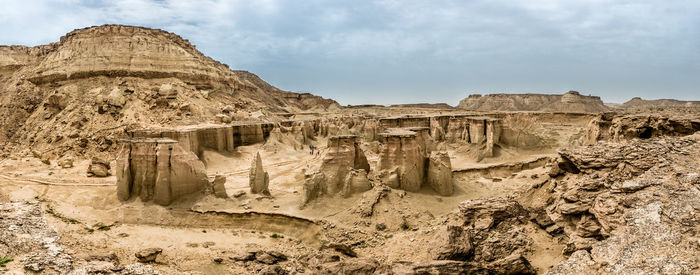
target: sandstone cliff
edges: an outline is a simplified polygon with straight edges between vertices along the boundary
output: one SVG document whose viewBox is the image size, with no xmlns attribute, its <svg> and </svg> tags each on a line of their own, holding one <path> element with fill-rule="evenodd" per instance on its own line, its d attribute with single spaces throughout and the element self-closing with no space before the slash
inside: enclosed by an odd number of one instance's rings
<svg viewBox="0 0 700 275">
<path fill-rule="evenodd" d="M 468 110 L 489 111 L 536 111 L 559 112 L 591 113 L 604 112 L 610 110 L 603 103 L 599 97 L 593 96 L 584 96 L 575 91 L 570 91 L 562 95 L 548 94 L 490 94 L 483 96 L 479 94 L 473 94 L 459 102 L 457 108 Z"/>
<path fill-rule="evenodd" d="M 211 122 L 229 122 L 233 120 L 247 120 L 258 121 L 274 118 L 276 113 L 292 113 L 311 110 L 323 111 L 340 107 L 336 102 L 309 94 L 292 93 L 275 88 L 249 72 L 233 70 L 198 51 L 191 43 L 175 34 L 155 29 L 117 25 L 102 25 L 73 31 L 62 37 L 59 42 L 35 47 L 15 46 L 0 46 L 0 146 L 6 154 L 30 147 L 60 155 L 66 152 L 82 154 L 98 151 L 114 151 L 117 137 L 126 129 L 147 128 L 155 126 L 177 126 Z"/>
</svg>

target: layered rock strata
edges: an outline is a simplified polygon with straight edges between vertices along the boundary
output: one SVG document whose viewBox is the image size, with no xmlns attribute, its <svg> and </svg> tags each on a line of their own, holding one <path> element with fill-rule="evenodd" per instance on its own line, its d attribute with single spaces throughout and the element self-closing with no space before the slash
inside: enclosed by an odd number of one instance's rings
<svg viewBox="0 0 700 275">
<path fill-rule="evenodd" d="M 441 152 L 435 151 L 430 154 L 428 165 L 427 182 L 432 189 L 442 196 L 449 196 L 453 194 L 454 190 L 453 183 L 452 168 L 450 158 L 448 152 L 442 151 Z"/>
<path fill-rule="evenodd" d="M 236 147 L 246 145 L 265 142 L 274 127 L 273 123 L 250 123 L 252 124 L 228 125 L 198 125 L 185 127 L 174 129 L 145 129 L 129 131 L 128 136 L 132 138 L 167 138 L 175 140 L 185 149 L 201 156 L 202 151 L 206 149 L 222 152 L 232 152 Z"/>
<path fill-rule="evenodd" d="M 415 132 L 400 128 L 393 128 L 384 133 L 380 134 L 382 144 L 377 167 L 377 171 L 380 177 L 385 184 L 392 188 L 415 192 L 419 191 L 425 179 L 426 156 L 423 147 Z"/>
<path fill-rule="evenodd" d="M 352 135 L 331 136 L 328 141 L 328 151 L 324 154 L 322 163 L 318 170 L 306 175 L 306 180 L 304 184 L 304 204 L 322 195 L 334 195 L 340 193 L 344 195 L 348 195 L 355 192 L 363 192 L 371 189 L 371 185 L 367 179 L 367 173 L 371 169 L 364 153 L 357 142 L 357 137 Z"/>
<path fill-rule="evenodd" d="M 700 130 L 700 120 L 684 119 L 680 118 L 676 119 L 672 118 L 647 115 L 636 115 L 616 116 L 612 113 L 606 113 L 598 116 L 590 121 L 586 128 L 585 139 L 585 144 L 593 144 L 599 141 L 603 140 L 619 142 L 619 141 L 637 138 L 644 139 L 661 136 L 683 136 L 692 134 Z"/>
<path fill-rule="evenodd" d="M 415 192 L 419 191 L 424 183 L 428 183 L 439 195 L 448 196 L 453 194 L 453 183 L 451 162 L 447 152 L 433 152 L 432 140 L 429 135 L 429 129 L 424 127 L 413 127 L 409 128 L 390 128 L 384 133 L 380 134 L 382 145 L 379 156 L 379 161 L 377 167 L 377 173 L 384 184 L 392 188 Z"/>
<path fill-rule="evenodd" d="M 548 200 L 546 211 L 546 222 L 536 222 L 542 226 L 554 223 L 567 238 L 565 253 L 572 253 L 571 257 L 551 270 L 549 274 L 594 273 L 661 273 L 680 274 L 691 273 L 695 270 L 698 254 L 695 232 L 699 224 L 697 202 L 699 198 L 697 187 L 700 181 L 696 170 L 686 164 L 697 161 L 693 158 L 699 151 L 697 144 L 700 136 L 696 135 L 679 138 L 662 137 L 619 143 L 602 142 L 583 148 L 560 151 L 559 165 L 553 166 L 550 175 L 554 177 L 552 198 Z"/>
<path fill-rule="evenodd" d="M 171 139 L 132 139 L 126 143 L 117 160 L 117 195 L 120 200 L 125 201 L 138 196 L 143 202 L 152 201 L 161 205 L 167 205 L 176 200 L 187 195 L 199 193 L 209 186 L 204 164 L 199 160 L 195 154 L 184 149 Z"/>
</svg>

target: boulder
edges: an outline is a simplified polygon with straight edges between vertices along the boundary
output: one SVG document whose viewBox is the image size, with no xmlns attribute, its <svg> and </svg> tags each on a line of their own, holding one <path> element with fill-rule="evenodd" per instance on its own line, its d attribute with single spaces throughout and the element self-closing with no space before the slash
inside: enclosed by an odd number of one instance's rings
<svg viewBox="0 0 700 275">
<path fill-rule="evenodd" d="M 470 233 L 461 226 L 447 226 L 443 228 L 431 242 L 431 258 L 435 260 L 455 260 L 466 261 L 472 256 L 473 250 Z"/>
<path fill-rule="evenodd" d="M 216 117 L 219 122 L 224 123 L 228 123 L 232 122 L 232 118 L 231 115 L 225 114 L 217 114 Z"/>
<path fill-rule="evenodd" d="M 216 175 L 212 185 L 213 192 L 216 197 L 223 198 L 228 198 L 228 195 L 225 188 L 226 177 L 222 175 Z"/>
<path fill-rule="evenodd" d="M 49 165 L 51 164 L 50 157 L 48 154 L 43 154 L 45 155 L 42 155 L 40 159 L 42 163 L 47 164 L 45 165 Z"/>
<path fill-rule="evenodd" d="M 144 263 L 153 262 L 157 259 L 155 258 L 162 253 L 162 249 L 160 248 L 149 248 L 141 250 L 134 254 L 137 257 L 138 261 Z"/>
<path fill-rule="evenodd" d="M 268 187 L 269 181 L 269 177 L 268 173 L 263 170 L 262 160 L 258 151 L 253 159 L 251 165 L 249 175 L 249 184 L 251 193 L 255 194 L 259 194 L 270 195 Z"/>
<path fill-rule="evenodd" d="M 59 161 L 58 160 L 58 165 L 64 169 L 71 168 L 74 166 L 73 161 L 73 159 L 69 157 L 70 158 L 65 158 Z"/>
<path fill-rule="evenodd" d="M 234 107 L 230 105 L 226 105 L 222 110 L 222 113 L 231 114 L 235 113 L 235 107 Z"/>
<path fill-rule="evenodd" d="M 93 157 L 87 171 L 88 176 L 102 177 L 106 177 L 110 175 L 110 170 L 111 168 L 109 162 Z"/>
</svg>

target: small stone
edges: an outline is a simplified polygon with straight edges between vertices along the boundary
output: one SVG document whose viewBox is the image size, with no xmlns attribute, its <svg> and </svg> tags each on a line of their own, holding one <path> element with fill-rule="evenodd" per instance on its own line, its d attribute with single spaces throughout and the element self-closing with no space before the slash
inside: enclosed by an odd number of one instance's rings
<svg viewBox="0 0 700 275">
<path fill-rule="evenodd" d="M 157 256 L 162 253 L 162 249 L 160 248 L 149 248 L 141 250 L 134 254 L 138 259 L 138 261 L 143 263 L 154 262 Z"/>
</svg>

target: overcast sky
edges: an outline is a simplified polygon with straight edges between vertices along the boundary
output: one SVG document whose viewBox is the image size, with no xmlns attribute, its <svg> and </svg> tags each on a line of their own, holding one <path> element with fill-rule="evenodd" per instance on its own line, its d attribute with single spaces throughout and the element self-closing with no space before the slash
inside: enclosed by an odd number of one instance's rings
<svg viewBox="0 0 700 275">
<path fill-rule="evenodd" d="M 203 53 L 227 64 L 232 68 L 251 71 L 270 83 L 284 90 L 308 92 L 335 99 L 342 104 L 375 104 L 443 102 L 453 105 L 470 93 L 562 93 L 569 90 L 601 96 L 605 102 L 623 102 L 635 96 L 646 98 L 671 98 L 700 100 L 700 0 L 609 0 L 570 1 L 540 0 L 517 1 L 511 0 L 444 1 L 433 0 L 317 1 L 288 0 L 198 1 L 143 0 L 91 1 L 68 0 L 62 1 L 0 0 L 0 44 L 38 45 L 58 41 L 59 37 L 73 29 L 110 23 L 146 26 L 174 32 L 191 41 Z"/>
</svg>

